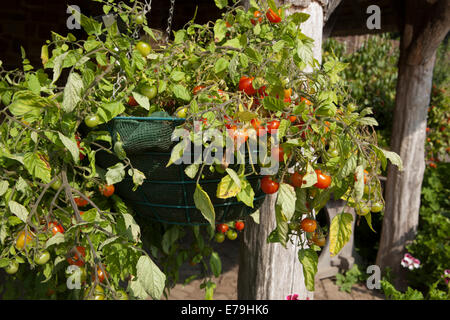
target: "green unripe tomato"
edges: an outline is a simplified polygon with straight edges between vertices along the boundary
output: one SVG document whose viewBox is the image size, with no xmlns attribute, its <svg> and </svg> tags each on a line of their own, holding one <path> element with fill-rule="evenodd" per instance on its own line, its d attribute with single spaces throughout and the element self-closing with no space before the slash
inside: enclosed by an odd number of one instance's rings
<svg viewBox="0 0 450 320">
<path fill-rule="evenodd" d="M 52 189 L 56 191 L 59 190 L 60 186 L 61 188 L 62 183 L 60 179 L 57 179 L 51 186 Z"/>
<path fill-rule="evenodd" d="M 116 291 L 116 295 L 119 300 L 129 300 L 129 298 L 126 292 L 125 291 L 120 289 Z"/>
<path fill-rule="evenodd" d="M 140 89 L 140 93 L 145 96 L 151 100 L 152 99 L 157 95 L 157 90 L 156 86 L 143 85 Z"/>
<path fill-rule="evenodd" d="M 11 261 L 8 266 L 4 268 L 6 272 L 7 273 L 11 275 L 15 274 L 18 271 L 19 265 L 17 261 Z"/>
<path fill-rule="evenodd" d="M 187 114 L 187 107 L 181 107 L 176 110 L 176 116 L 179 118 L 186 118 Z"/>
<path fill-rule="evenodd" d="M 371 211 L 375 213 L 381 212 L 382 211 L 384 207 L 382 203 L 377 201 L 377 202 L 372 203 L 371 207 Z"/>
<path fill-rule="evenodd" d="M 367 214 L 371 211 L 370 207 L 366 204 L 358 204 L 356 207 L 356 213 L 359 215 L 363 216 Z"/>
<path fill-rule="evenodd" d="M 144 15 L 143 14 L 140 14 L 136 15 L 135 19 L 135 23 L 140 25 L 144 23 L 145 21 L 146 20 Z"/>
<path fill-rule="evenodd" d="M 148 56 L 151 52 L 152 51 L 151 47 L 148 43 L 141 41 L 139 41 L 136 46 L 136 48 L 144 57 Z"/>
<path fill-rule="evenodd" d="M 339 155 L 339 153 L 337 149 L 333 148 L 334 149 L 329 149 L 328 152 L 329 156 L 332 157 L 338 157 Z"/>
<path fill-rule="evenodd" d="M 347 110 L 350 112 L 354 112 L 357 108 L 357 106 L 355 104 L 351 103 L 349 105 L 348 103 Z"/>
<path fill-rule="evenodd" d="M 229 229 L 226 234 L 228 239 L 231 240 L 235 240 L 237 237 L 238 236 L 236 231 L 231 229 Z"/>
<path fill-rule="evenodd" d="M 368 195 L 370 191 L 370 189 L 368 185 L 365 185 L 364 188 L 364 194 Z"/>
<path fill-rule="evenodd" d="M 84 121 L 86 125 L 87 126 L 91 128 L 95 127 L 96 126 L 100 123 L 100 119 L 98 115 L 89 115 L 85 117 Z"/>
<path fill-rule="evenodd" d="M 225 239 L 225 235 L 222 233 L 216 233 L 215 236 L 215 241 L 219 243 L 222 243 Z"/>
<path fill-rule="evenodd" d="M 46 250 L 36 255 L 34 259 L 35 263 L 39 265 L 43 265 L 47 263 L 49 261 L 50 257 L 50 253 Z"/>
</svg>

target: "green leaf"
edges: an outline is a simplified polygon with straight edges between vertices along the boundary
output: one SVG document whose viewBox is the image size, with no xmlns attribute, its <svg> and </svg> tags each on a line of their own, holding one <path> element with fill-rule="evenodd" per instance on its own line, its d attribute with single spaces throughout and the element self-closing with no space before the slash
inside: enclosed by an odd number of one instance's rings
<svg viewBox="0 0 450 320">
<path fill-rule="evenodd" d="M 133 168 L 134 169 L 130 169 L 132 178 L 133 180 L 134 186 L 132 190 L 132 191 L 136 191 L 139 186 L 141 186 L 146 178 L 145 174 L 141 171 L 137 169 Z"/>
<path fill-rule="evenodd" d="M 141 233 L 139 225 L 136 223 L 132 215 L 127 213 L 123 214 L 122 215 L 125 229 L 127 232 L 130 239 L 135 242 L 139 242 L 140 240 L 140 235 Z"/>
<path fill-rule="evenodd" d="M 41 88 L 40 83 L 38 78 L 35 74 L 31 74 L 28 78 L 27 83 L 28 88 L 35 94 L 38 95 L 40 92 Z"/>
<path fill-rule="evenodd" d="M 26 223 L 29 213 L 27 209 L 22 205 L 12 200 L 8 202 L 9 210 L 21 220 Z"/>
<path fill-rule="evenodd" d="M 180 235 L 178 227 L 175 226 L 167 230 L 164 234 L 162 240 L 162 249 L 164 253 L 169 254 L 170 254 L 170 248 L 176 241 L 179 237 Z"/>
<path fill-rule="evenodd" d="M 214 0 L 216 5 L 219 9 L 222 9 L 228 6 L 228 0 Z"/>
<path fill-rule="evenodd" d="M 137 278 L 138 286 L 132 286 L 131 288 L 134 294 L 138 293 L 137 296 L 144 299 L 147 298 L 142 296 L 144 292 L 149 296 L 156 300 L 160 299 L 163 293 L 165 285 L 166 277 L 151 259 L 147 256 L 141 256 L 138 261 L 136 266 L 137 272 Z"/>
<path fill-rule="evenodd" d="M 215 73 L 217 74 L 227 69 L 229 65 L 229 61 L 226 59 L 222 57 L 223 58 L 219 58 L 216 62 L 214 68 Z"/>
<path fill-rule="evenodd" d="M 281 206 L 277 205 L 275 206 L 276 220 L 276 226 L 277 224 L 276 231 L 276 242 L 277 242 L 281 243 L 285 248 L 288 240 L 288 235 L 289 229 L 287 220 L 285 215 L 283 214 Z"/>
<path fill-rule="evenodd" d="M 184 85 L 176 84 L 172 86 L 172 91 L 177 98 L 185 101 L 188 102 L 191 100 L 191 95 Z"/>
<path fill-rule="evenodd" d="M 263 100 L 263 105 L 266 110 L 273 111 L 282 111 L 285 107 L 283 100 L 279 99 L 278 99 L 275 97 L 270 96 L 266 96 Z"/>
<path fill-rule="evenodd" d="M 34 177 L 40 179 L 45 183 L 49 183 L 51 180 L 51 168 L 46 156 L 39 152 L 33 153 L 35 152 L 30 152 L 25 154 L 23 159 L 24 165 L 28 172 Z"/>
<path fill-rule="evenodd" d="M 6 180 L 1 180 L 0 183 L 0 196 L 3 196 L 7 191 L 9 187 L 9 182 Z"/>
<path fill-rule="evenodd" d="M 98 113 L 100 117 L 105 122 L 107 122 L 119 115 L 125 111 L 125 106 L 119 101 L 114 102 L 102 103 L 99 109 L 98 108 Z"/>
<path fill-rule="evenodd" d="M 227 30 L 226 22 L 224 20 L 220 19 L 218 19 L 215 24 L 214 27 L 214 39 L 216 42 L 220 42 L 225 38 Z"/>
<path fill-rule="evenodd" d="M 71 154 L 75 162 L 78 163 L 79 161 L 79 156 L 80 152 L 78 148 L 77 143 L 76 141 L 69 138 L 63 135 L 62 133 L 58 132 L 59 139 L 60 139 L 63 144 L 68 150 Z"/>
<path fill-rule="evenodd" d="M 178 82 L 185 79 L 185 73 L 181 71 L 175 70 L 173 70 L 170 75 L 171 79 L 176 82 Z"/>
<path fill-rule="evenodd" d="M 303 174 L 303 183 L 301 187 L 302 188 L 307 188 L 312 186 L 317 183 L 317 175 L 312 165 L 308 163 L 306 167 L 306 172 L 304 176 Z"/>
<path fill-rule="evenodd" d="M 225 47 L 230 47 L 238 49 L 241 49 L 242 47 L 240 42 L 238 38 L 235 38 L 228 40 L 222 45 Z"/>
<path fill-rule="evenodd" d="M 339 172 L 339 177 L 341 178 L 345 178 L 355 171 L 357 164 L 357 156 L 354 154 L 352 154 L 347 160 Z"/>
<path fill-rule="evenodd" d="M 389 159 L 393 165 L 396 165 L 401 172 L 403 169 L 403 165 L 401 157 L 396 153 L 394 152 L 385 150 L 378 147 L 374 145 L 371 145 L 376 153 L 378 157 L 379 157 L 383 164 L 383 167 L 385 170 L 386 166 L 386 159 Z"/>
<path fill-rule="evenodd" d="M 329 237 L 330 241 L 330 255 L 333 256 L 337 255 L 340 251 L 350 239 L 352 231 L 352 226 L 353 216 L 348 213 L 342 213 L 335 216 L 331 222 L 330 229 Z"/>
<path fill-rule="evenodd" d="M 378 126 L 378 122 L 373 118 L 369 117 L 364 117 L 359 119 L 358 118 L 358 122 L 363 125 L 376 126 Z"/>
<path fill-rule="evenodd" d="M 241 179 L 241 189 L 237 196 L 238 201 L 240 201 L 244 203 L 248 206 L 252 208 L 253 208 L 254 195 L 255 195 L 254 191 L 250 184 L 246 179 L 247 178 L 243 177 Z"/>
<path fill-rule="evenodd" d="M 124 179 L 125 175 L 124 164 L 119 162 L 115 165 L 108 168 L 105 176 L 107 184 L 110 185 L 121 182 Z"/>
<path fill-rule="evenodd" d="M 45 248 L 47 248 L 53 245 L 58 245 L 56 244 L 64 243 L 65 241 L 65 237 L 63 233 L 58 232 L 46 241 Z"/>
<path fill-rule="evenodd" d="M 261 54 L 256 50 L 250 47 L 248 47 L 245 49 L 245 53 L 248 57 L 253 63 L 258 64 L 262 63 L 262 61 L 263 59 Z"/>
<path fill-rule="evenodd" d="M 148 97 L 145 96 L 137 92 L 132 92 L 132 95 L 135 99 L 138 104 L 142 107 L 148 111 L 150 108 L 150 103 Z"/>
<path fill-rule="evenodd" d="M 241 191 L 240 182 L 239 178 L 238 180 L 239 182 L 239 186 L 235 181 L 230 175 L 227 175 L 223 177 L 218 185 L 216 195 L 217 198 L 225 199 L 229 198 L 234 197 Z"/>
<path fill-rule="evenodd" d="M 260 222 L 260 213 L 259 209 L 257 210 L 251 214 L 250 215 L 253 220 L 256 224 L 259 224 Z"/>
<path fill-rule="evenodd" d="M 191 164 L 185 168 L 185 173 L 189 178 L 194 179 L 199 169 L 200 165 L 195 163 L 194 163 L 192 164 Z"/>
<path fill-rule="evenodd" d="M 210 264 L 211 270 L 213 273 L 215 277 L 219 277 L 222 271 L 222 266 L 220 257 L 217 252 L 212 252 L 210 259 Z"/>
<path fill-rule="evenodd" d="M 61 73 L 63 66 L 64 61 L 66 58 L 68 54 L 68 52 L 66 52 L 56 57 L 53 62 L 53 75 L 52 84 L 56 82 L 58 79 Z"/>
<path fill-rule="evenodd" d="M 210 199 L 208 195 L 202 188 L 199 184 L 197 184 L 196 189 L 194 193 L 194 201 L 196 208 L 200 210 L 203 216 L 210 224 L 214 229 L 215 225 L 215 211 Z"/>
<path fill-rule="evenodd" d="M 318 269 L 318 257 L 316 252 L 312 249 L 308 248 L 309 249 L 300 249 L 298 252 L 298 258 L 303 267 L 303 274 L 304 276 L 306 289 L 309 291 L 315 291 L 315 284 L 314 280 Z"/>
<path fill-rule="evenodd" d="M 178 164 L 177 161 L 182 158 L 184 152 L 186 147 L 189 142 L 187 139 L 185 139 L 181 141 L 173 147 L 171 152 L 171 156 L 168 163 L 167 163 L 166 167 L 168 167 L 172 164 L 174 163 Z"/>
<path fill-rule="evenodd" d="M 316 210 L 317 213 L 329 200 L 331 195 L 332 189 L 330 188 L 327 189 L 319 191 L 315 198 L 313 200 L 311 207 Z"/>
<path fill-rule="evenodd" d="M 289 221 L 292 217 L 294 215 L 296 202 L 296 193 L 294 187 L 289 184 L 285 183 L 281 182 L 283 183 L 280 183 L 278 193 L 277 200 L 276 204 L 281 207 L 283 213 L 287 220 Z"/>
<path fill-rule="evenodd" d="M 293 24 L 299 25 L 299 24 L 304 22 L 308 20 L 310 16 L 309 14 L 301 12 L 296 12 L 289 16 L 289 19 L 293 19 L 291 20 L 295 23 Z"/>
<path fill-rule="evenodd" d="M 364 216 L 369 227 L 372 231 L 376 233 L 377 232 L 373 229 L 372 224 L 372 220 L 370 211 L 368 214 L 364 215 Z"/>
</svg>

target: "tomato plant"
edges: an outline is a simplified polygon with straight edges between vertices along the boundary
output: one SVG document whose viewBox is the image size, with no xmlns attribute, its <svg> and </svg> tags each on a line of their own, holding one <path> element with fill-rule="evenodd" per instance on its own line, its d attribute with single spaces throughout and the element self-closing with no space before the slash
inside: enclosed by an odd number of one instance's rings
<svg viewBox="0 0 450 320">
<path fill-rule="evenodd" d="M 379 148 L 368 124 L 373 125 L 370 107 L 349 114 L 348 107 L 353 103 L 340 76 L 346 65 L 335 58 L 319 66 L 313 55 L 312 44 L 301 31 L 300 25 L 307 17 L 299 12 L 286 16 L 270 1 L 247 11 L 240 6 L 227 7 L 221 19 L 202 25 L 191 22 L 174 33 L 174 40 L 153 50 L 148 42 L 135 39 L 135 31 L 154 39 L 155 33 L 136 17 L 137 13 L 146 15 L 143 4 L 136 0 L 134 9 L 119 1 L 103 1 L 105 11 L 117 13 L 118 23 L 108 27 L 96 20 L 83 15 L 80 24 L 87 34 L 83 39 L 55 33 L 42 47 L 42 66 L 32 66 L 23 51 L 23 69 L 9 71 L 0 66 L 0 91 L 2 107 L 0 114 L 0 264 L 5 267 L 18 260 L 22 266 L 16 276 L 28 280 L 33 276 L 45 279 L 45 286 L 27 289 L 33 297 L 45 296 L 49 290 L 58 298 L 79 298 L 74 291 L 64 288 L 72 267 L 84 267 L 89 275 L 82 289 L 86 299 L 111 299 L 123 297 L 122 288 L 133 299 L 161 298 L 176 282 L 180 265 L 190 261 L 207 266 L 204 274 L 221 274 L 220 259 L 209 243 L 213 239 L 221 243 L 227 237 L 233 241 L 243 224 L 239 222 L 227 230 L 215 232 L 216 216 L 210 196 L 202 187 L 208 169 L 213 173 L 218 167 L 223 178 L 217 183 L 216 198 L 229 199 L 254 210 L 255 193 L 248 177 L 259 179 L 260 189 L 266 194 L 275 194 L 277 225 L 267 240 L 285 245 L 293 234 L 297 236 L 300 257 L 317 258 L 301 237 L 302 228 L 288 228 L 290 224 L 300 224 L 304 215 L 312 216 L 325 205 L 332 193 L 336 199 L 343 199 L 356 208 L 383 201 L 377 174 L 389 161 L 401 167 L 399 156 Z M 111 136 L 108 127 L 116 117 L 148 117 L 157 115 L 185 118 L 176 127 L 188 133 L 173 146 L 168 167 L 184 157 L 184 146 L 194 143 L 208 150 L 219 147 L 202 136 L 202 131 L 215 130 L 217 140 L 230 140 L 241 147 L 231 153 L 237 159 L 245 158 L 241 152 L 250 148 L 257 136 L 268 154 L 279 145 L 276 167 L 268 166 L 262 157 L 248 167 L 244 162 L 232 167 L 221 157 L 212 163 L 187 163 L 186 177 L 195 182 L 194 205 L 209 224 L 203 227 L 140 223 L 142 219 L 111 186 L 122 182 L 130 184 L 130 192 L 135 192 L 148 177 L 135 167 L 125 149 L 128 136 Z M 103 169 L 97 164 L 99 151 L 114 154 L 118 161 Z M 41 267 L 35 268 L 34 256 L 44 250 L 50 252 L 50 259 Z M 331 222 L 332 231 L 349 236 L 348 224 Z M 295 188 L 287 182 L 291 166 L 303 176 L 291 184 L 302 184 Z M 363 177 L 364 168 L 369 172 L 368 193 L 364 193 L 364 184 L 353 176 Z M 330 242 L 330 252 L 336 254 L 347 239 Z M 210 276 L 202 285 L 209 298 L 214 286 Z M 47 232 L 52 221 L 65 227 L 63 232 Z M 97 268 L 107 264 L 108 269 L 101 286 Z M 183 242 L 189 231 L 194 241 L 190 245 Z M 284 161 L 281 150 L 289 152 L 288 161 Z M 312 273 L 306 286 L 311 289 Z M 349 219 L 345 212 L 337 218 Z M 370 224 L 370 211 L 364 215 Z"/>
</svg>

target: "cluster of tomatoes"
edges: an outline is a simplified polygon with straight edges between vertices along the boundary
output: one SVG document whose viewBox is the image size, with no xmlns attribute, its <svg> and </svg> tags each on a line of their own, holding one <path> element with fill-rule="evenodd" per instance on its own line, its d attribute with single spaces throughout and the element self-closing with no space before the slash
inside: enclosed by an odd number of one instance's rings
<svg viewBox="0 0 450 320">
<path fill-rule="evenodd" d="M 77 266 L 79 269 L 76 271 L 80 273 L 80 279 L 82 283 L 86 283 L 87 273 L 85 267 L 87 249 L 82 246 L 75 246 L 68 252 L 66 260 L 69 265 Z M 22 230 L 16 235 L 15 246 L 20 252 L 24 250 L 29 251 L 37 240 L 36 234 L 30 230 Z M 59 233 L 64 234 L 65 230 L 62 224 L 55 220 L 47 223 L 43 218 L 40 224 L 44 224 L 42 231 L 47 232 L 53 236 Z M 36 250 L 33 261 L 38 265 L 44 265 L 50 260 L 51 256 L 50 252 L 47 250 Z M 114 185 L 101 185 L 99 188 L 99 192 L 105 197 L 111 197 L 114 193 Z M 12 261 L 5 269 L 6 273 L 13 275 L 19 270 L 19 263 L 16 261 Z M 97 265 L 97 278 L 100 283 L 104 283 L 106 276 L 106 266 L 103 265 L 103 270 Z M 73 199 L 79 208 L 83 208 L 90 203 L 87 199 L 81 197 L 77 197 Z M 99 294 L 99 292 L 104 290 L 99 285 L 92 297 L 97 300 L 102 300 L 105 298 L 104 294 Z M 62 184 L 59 179 L 50 186 L 58 191 Z M 119 292 L 120 297 L 125 297 L 126 293 L 124 292 Z M 93 275 L 91 280 L 95 281 L 95 275 Z M 84 211 L 80 211 L 80 215 L 83 216 Z"/>
<path fill-rule="evenodd" d="M 223 223 L 216 225 L 215 241 L 219 243 L 225 242 L 224 241 L 226 236 L 229 240 L 234 240 L 238 237 L 238 232 L 243 230 L 245 226 L 244 222 L 240 220 L 238 220 L 233 222 L 227 223 Z"/>
</svg>

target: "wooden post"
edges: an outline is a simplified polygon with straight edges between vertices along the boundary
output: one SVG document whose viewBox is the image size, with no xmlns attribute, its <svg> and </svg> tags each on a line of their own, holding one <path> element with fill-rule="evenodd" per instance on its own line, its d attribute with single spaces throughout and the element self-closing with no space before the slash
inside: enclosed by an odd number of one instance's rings
<svg viewBox="0 0 450 320">
<path fill-rule="evenodd" d="M 404 289 L 406 284 L 400 263 L 405 251 L 405 246 L 415 238 L 418 224 L 422 179 L 425 167 L 424 156 L 424 147 L 426 132 L 427 109 L 429 105 L 436 49 L 450 29 L 450 1 L 446 0 L 433 1 L 417 0 L 404 2 L 405 19 L 401 41 L 396 102 L 392 134 L 391 149 L 399 154 L 403 160 L 404 170 L 400 173 L 395 166 L 389 165 L 386 188 L 386 209 L 383 222 L 380 245 L 377 257 L 377 263 L 381 268 L 390 267 L 394 274 L 398 277 L 395 284 L 399 289 Z"/>
<path fill-rule="evenodd" d="M 246 222 L 246 230 L 241 238 L 241 246 L 239 263 L 238 288 L 238 299 L 255 300 L 265 299 L 272 300 L 284 300 L 288 294 L 295 293 L 299 294 L 299 299 L 313 298 L 313 293 L 307 291 L 305 287 L 302 266 L 298 260 L 298 247 L 288 243 L 288 249 L 277 243 L 267 243 L 268 234 L 276 227 L 275 216 L 275 203 L 276 195 L 268 195 L 260 210 L 260 224 L 255 224 L 250 217 Z M 323 7 L 316 1 L 306 1 L 309 5 L 305 8 L 294 6 L 287 14 L 301 11 L 310 14 L 310 18 L 301 26 L 302 32 L 315 40 L 314 57 L 321 62 L 321 51 L 323 20 Z M 294 4 L 298 0 L 289 0 Z"/>
</svg>

